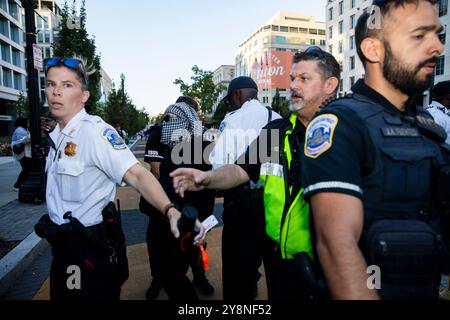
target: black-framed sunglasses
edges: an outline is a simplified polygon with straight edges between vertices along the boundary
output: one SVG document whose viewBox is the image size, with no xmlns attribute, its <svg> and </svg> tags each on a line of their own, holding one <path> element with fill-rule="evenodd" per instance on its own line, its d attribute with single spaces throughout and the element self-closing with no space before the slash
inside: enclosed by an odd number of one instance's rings
<svg viewBox="0 0 450 320">
<path fill-rule="evenodd" d="M 48 58 L 44 60 L 44 71 L 46 75 L 48 71 L 51 68 L 59 65 L 64 66 L 79 72 L 82 76 L 85 83 L 87 84 L 87 77 L 85 69 L 83 64 L 81 60 L 72 58 L 60 58 L 54 57 L 52 58 Z"/>
<path fill-rule="evenodd" d="M 323 51 L 320 47 L 316 46 L 311 46 L 301 53 L 301 55 L 305 55 L 315 57 L 320 59 L 324 59 L 325 57 L 325 55 Z"/>
</svg>

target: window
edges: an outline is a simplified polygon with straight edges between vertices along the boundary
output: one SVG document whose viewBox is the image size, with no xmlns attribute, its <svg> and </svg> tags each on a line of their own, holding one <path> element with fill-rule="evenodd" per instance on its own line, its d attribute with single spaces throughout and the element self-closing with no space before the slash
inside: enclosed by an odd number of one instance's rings
<svg viewBox="0 0 450 320">
<path fill-rule="evenodd" d="M 20 51 L 13 49 L 12 50 L 12 64 L 20 68 L 22 67 L 22 61 L 21 56 L 22 56 Z"/>
<path fill-rule="evenodd" d="M 343 41 L 341 40 L 340 39 L 338 48 L 338 52 L 340 55 L 343 51 Z"/>
<path fill-rule="evenodd" d="M 49 29 L 49 23 L 48 22 L 49 18 L 47 17 L 46 16 L 43 20 L 44 24 L 44 29 Z"/>
<path fill-rule="evenodd" d="M 355 68 L 355 56 L 351 56 L 350 59 L 350 70 L 356 69 Z"/>
<path fill-rule="evenodd" d="M 354 8 L 355 6 L 355 0 L 351 0 L 351 8 Z"/>
<path fill-rule="evenodd" d="M 330 44 L 328 50 L 330 54 L 333 54 L 333 46 L 331 45 Z"/>
<path fill-rule="evenodd" d="M 340 21 L 339 22 L 339 26 L 338 24 L 339 30 L 339 34 L 342 34 L 343 32 L 343 20 L 342 20 Z"/>
<path fill-rule="evenodd" d="M 343 91 L 343 79 L 340 79 L 340 86 L 339 91 Z"/>
<path fill-rule="evenodd" d="M 9 21 L 5 19 L 0 19 L 0 33 L 9 38 Z"/>
<path fill-rule="evenodd" d="M 333 7 L 330 7 L 329 10 L 329 19 L 330 21 L 333 20 Z"/>
<path fill-rule="evenodd" d="M 354 39 L 356 38 L 352 35 L 351 37 L 350 35 L 349 42 L 349 46 L 350 50 L 354 49 L 355 45 Z"/>
<path fill-rule="evenodd" d="M 280 26 L 280 32 L 289 32 L 289 27 L 285 26 Z"/>
<path fill-rule="evenodd" d="M 44 31 L 45 37 L 45 43 L 50 43 L 50 30 L 46 30 Z"/>
<path fill-rule="evenodd" d="M 6 12 L 7 12 L 7 0 L 0 0 L 0 8 Z"/>
<path fill-rule="evenodd" d="M 279 26 L 273 25 L 272 26 L 272 31 L 279 31 Z"/>
<path fill-rule="evenodd" d="M 338 63 L 340 67 L 340 70 L 342 73 L 343 69 L 343 65 L 342 61 L 338 61 Z"/>
<path fill-rule="evenodd" d="M 46 77 L 42 76 L 40 78 L 40 88 L 44 88 L 45 86 L 45 78 Z"/>
<path fill-rule="evenodd" d="M 9 2 L 9 13 L 14 19 L 18 20 L 19 18 L 19 8 L 17 4 L 18 3 L 13 2 Z"/>
<path fill-rule="evenodd" d="M 36 20 L 37 25 L 37 29 L 42 29 L 42 20 L 41 16 L 38 15 L 37 18 L 37 22 Z"/>
<path fill-rule="evenodd" d="M 342 15 L 343 13 L 343 1 L 340 1 L 339 4 L 339 15 Z"/>
<path fill-rule="evenodd" d="M 318 30 L 316 29 L 309 29 L 309 34 L 317 35 L 318 34 Z"/>
<path fill-rule="evenodd" d="M 350 29 L 353 29 L 355 26 L 355 15 L 351 15 L 350 18 Z"/>
<path fill-rule="evenodd" d="M 325 46 L 326 45 L 326 41 L 322 39 L 320 41 L 320 46 Z"/>
<path fill-rule="evenodd" d="M 289 31 L 292 33 L 298 33 L 298 27 L 289 27 Z"/>
<path fill-rule="evenodd" d="M 333 38 L 333 28 L 331 25 L 329 28 L 329 37 L 330 39 Z"/>
<path fill-rule="evenodd" d="M 52 57 L 51 52 L 51 51 L 50 47 L 46 47 L 45 49 L 44 47 L 44 58 L 48 58 Z"/>
<path fill-rule="evenodd" d="M 265 38 L 264 36 L 263 43 L 269 43 L 269 37 L 266 36 Z"/>
<path fill-rule="evenodd" d="M 349 79 L 350 87 L 352 87 L 354 85 L 355 81 L 355 77 L 353 76 L 352 75 Z"/>
<path fill-rule="evenodd" d="M 1 45 L 1 56 L 2 60 L 7 61 L 5 62 L 11 63 L 11 50 L 9 45 L 5 43 L 2 42 Z"/>
<path fill-rule="evenodd" d="M 307 34 L 308 33 L 308 29 L 306 28 L 299 28 L 299 33 Z"/>
<path fill-rule="evenodd" d="M 319 35 L 325 35 L 325 30 L 323 29 L 319 29 L 318 32 Z"/>
<path fill-rule="evenodd" d="M 11 72 L 13 72 L 9 69 L 2 67 L 3 79 L 3 86 L 11 88 L 13 87 L 12 75 Z"/>
<path fill-rule="evenodd" d="M 436 76 L 445 74 L 444 73 L 445 65 L 445 55 L 443 55 L 438 58 L 438 59 L 436 67 Z"/>
<path fill-rule="evenodd" d="M 447 14 L 448 8 L 448 0 L 440 0 L 438 1 L 439 9 L 439 16 L 443 16 Z"/>
<path fill-rule="evenodd" d="M 310 45 L 315 45 L 316 43 L 315 39 L 310 39 Z"/>
<path fill-rule="evenodd" d="M 21 41 L 20 37 L 21 33 L 19 29 L 20 28 L 14 27 L 11 24 L 11 40 L 19 44 L 22 44 Z"/>
<path fill-rule="evenodd" d="M 19 73 L 14 72 L 14 89 L 21 91 L 23 90 L 22 83 L 22 75 Z"/>
</svg>

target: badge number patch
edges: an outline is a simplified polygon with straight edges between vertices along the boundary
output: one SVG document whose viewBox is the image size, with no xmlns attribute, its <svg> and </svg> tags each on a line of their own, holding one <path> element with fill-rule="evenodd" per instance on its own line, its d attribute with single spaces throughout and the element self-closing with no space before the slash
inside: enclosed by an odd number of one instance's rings
<svg viewBox="0 0 450 320">
<path fill-rule="evenodd" d="M 332 146 L 333 138 L 334 131 L 336 127 L 338 122 L 338 118 L 334 115 L 330 114 L 324 114 L 316 118 L 309 126 L 306 133 L 305 149 L 304 151 L 306 156 L 314 159 L 318 157 L 325 152 Z"/>
<path fill-rule="evenodd" d="M 126 149 L 126 145 L 124 141 L 113 128 L 106 128 L 102 130 L 102 137 L 111 144 L 112 147 L 116 150 L 121 150 Z"/>
</svg>

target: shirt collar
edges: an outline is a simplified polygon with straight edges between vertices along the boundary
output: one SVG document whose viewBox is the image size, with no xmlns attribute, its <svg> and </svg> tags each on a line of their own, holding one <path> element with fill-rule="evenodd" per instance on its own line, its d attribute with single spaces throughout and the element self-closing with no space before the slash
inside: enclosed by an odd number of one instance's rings
<svg viewBox="0 0 450 320">
<path fill-rule="evenodd" d="M 351 90 L 354 93 L 360 94 L 365 96 L 377 103 L 381 105 L 389 112 L 395 114 L 416 114 L 416 110 L 417 106 L 415 101 L 413 97 L 409 97 L 405 104 L 405 112 L 403 112 L 398 109 L 388 100 L 381 94 L 366 84 L 363 79 L 359 79 L 354 85 Z"/>
<path fill-rule="evenodd" d="M 449 113 L 448 109 L 443 105 L 437 101 L 433 100 L 431 104 L 433 106 L 434 106 L 439 109 L 445 113 Z"/>
<path fill-rule="evenodd" d="M 88 115 L 85 109 L 84 108 L 78 112 L 69 122 L 64 128 L 63 130 L 60 130 L 60 127 L 59 122 L 56 126 L 54 130 L 50 133 L 50 137 L 51 137 L 53 141 L 56 141 L 58 136 L 61 134 L 63 134 L 71 138 L 75 138 L 77 134 L 79 128 L 78 125 L 81 120 L 82 120 Z"/>
</svg>

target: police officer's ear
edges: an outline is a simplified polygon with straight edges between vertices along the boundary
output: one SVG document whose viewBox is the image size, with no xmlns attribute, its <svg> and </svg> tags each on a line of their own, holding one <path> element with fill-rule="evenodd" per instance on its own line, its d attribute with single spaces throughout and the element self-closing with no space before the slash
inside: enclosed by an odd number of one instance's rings
<svg viewBox="0 0 450 320">
<path fill-rule="evenodd" d="M 324 89 L 326 94 L 329 95 L 330 95 L 337 91 L 336 90 L 339 84 L 339 80 L 335 77 L 331 77 L 327 79 L 326 80 L 324 84 Z"/>
<path fill-rule="evenodd" d="M 367 65 L 372 64 L 383 63 L 385 54 L 385 49 L 382 41 L 374 37 L 366 37 L 361 43 L 361 51 L 363 54 L 365 58 L 366 62 Z"/>
<path fill-rule="evenodd" d="M 83 90 L 82 103 L 86 103 L 88 100 L 90 96 L 90 92 L 87 90 Z"/>
</svg>

